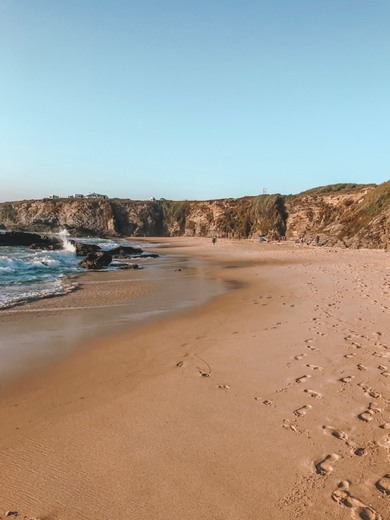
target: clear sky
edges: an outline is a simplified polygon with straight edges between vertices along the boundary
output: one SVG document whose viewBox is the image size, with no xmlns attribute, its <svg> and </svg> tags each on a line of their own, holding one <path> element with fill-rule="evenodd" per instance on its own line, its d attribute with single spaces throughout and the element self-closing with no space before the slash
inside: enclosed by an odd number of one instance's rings
<svg viewBox="0 0 390 520">
<path fill-rule="evenodd" d="M 380 183 L 390 178 L 390 0 L 0 0 L 0 201 L 92 192 L 127 198 L 207 199 L 271 193 L 294 194 L 315 186 L 341 182 Z"/>
</svg>

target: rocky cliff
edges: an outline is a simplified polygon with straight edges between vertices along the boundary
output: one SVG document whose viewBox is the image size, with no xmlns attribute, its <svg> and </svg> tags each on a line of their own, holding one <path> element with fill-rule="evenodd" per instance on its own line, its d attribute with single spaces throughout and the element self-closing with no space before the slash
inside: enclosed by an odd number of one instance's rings
<svg viewBox="0 0 390 520">
<path fill-rule="evenodd" d="M 342 184 L 318 188 L 296 195 L 262 195 L 237 199 L 224 199 L 205 201 L 171 201 L 165 200 L 137 201 L 125 199 L 63 199 L 8 202 L 0 204 L 0 225 L 3 229 L 42 232 L 56 232 L 66 228 L 74 235 L 125 236 L 210 236 L 253 237 L 265 235 L 275 238 L 301 239 L 308 243 L 318 240 L 320 244 L 354 247 L 385 248 L 390 246 L 389 226 L 390 222 L 390 181 L 380 185 L 362 185 Z"/>
</svg>

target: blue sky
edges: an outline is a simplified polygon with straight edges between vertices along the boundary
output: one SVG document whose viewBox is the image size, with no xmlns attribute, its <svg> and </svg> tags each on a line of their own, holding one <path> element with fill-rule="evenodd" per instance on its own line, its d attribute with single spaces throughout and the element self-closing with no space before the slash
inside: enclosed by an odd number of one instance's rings
<svg viewBox="0 0 390 520">
<path fill-rule="evenodd" d="M 142 0 L 0 0 L 0 182 L 0 201 L 95 191 L 118 197 L 145 199 L 152 196 L 170 199 L 207 199 L 271 193 L 293 194 L 315 186 L 341 182 L 380 183 L 389 179 L 390 66 L 389 0 Z"/>
</svg>

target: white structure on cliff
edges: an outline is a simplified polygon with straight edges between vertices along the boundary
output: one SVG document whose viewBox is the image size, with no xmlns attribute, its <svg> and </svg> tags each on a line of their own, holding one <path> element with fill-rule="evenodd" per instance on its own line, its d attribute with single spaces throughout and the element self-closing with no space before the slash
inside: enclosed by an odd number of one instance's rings
<svg viewBox="0 0 390 520">
<path fill-rule="evenodd" d="M 89 193 L 85 195 L 76 193 L 76 194 L 69 195 L 68 198 L 72 199 L 76 199 L 89 198 L 87 199 L 95 198 L 107 200 L 109 197 L 107 195 L 95 193 Z M 54 195 L 50 195 L 49 198 L 58 198 L 58 197 Z"/>
<path fill-rule="evenodd" d="M 107 195 L 95 193 L 89 193 L 84 197 L 89 198 L 93 198 L 106 199 L 110 198 Z"/>
</svg>

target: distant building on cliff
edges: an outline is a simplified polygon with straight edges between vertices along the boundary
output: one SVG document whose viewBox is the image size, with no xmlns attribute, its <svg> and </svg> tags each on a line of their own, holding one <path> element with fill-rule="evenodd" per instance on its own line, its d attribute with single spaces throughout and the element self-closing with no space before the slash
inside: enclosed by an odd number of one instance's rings
<svg viewBox="0 0 390 520">
<path fill-rule="evenodd" d="M 107 200 L 109 197 L 107 195 L 95 193 L 89 193 L 84 197 L 89 198 L 97 198 Z"/>
<path fill-rule="evenodd" d="M 85 195 L 83 194 L 76 194 L 69 195 L 68 198 L 73 199 L 80 199 L 85 198 L 92 199 L 96 198 L 106 200 L 110 198 L 107 195 L 95 193 L 89 193 Z M 51 198 L 60 198 L 54 195 L 52 195 L 48 197 Z"/>
</svg>

